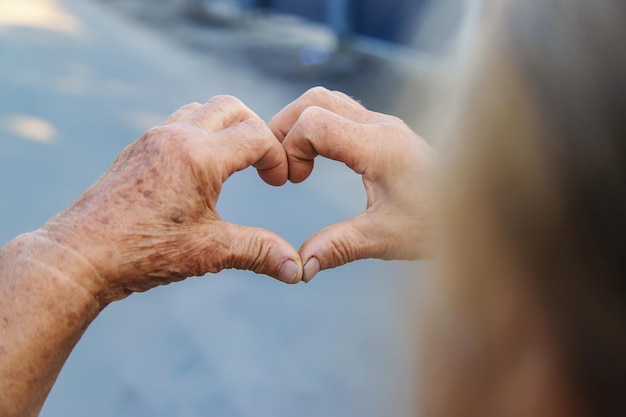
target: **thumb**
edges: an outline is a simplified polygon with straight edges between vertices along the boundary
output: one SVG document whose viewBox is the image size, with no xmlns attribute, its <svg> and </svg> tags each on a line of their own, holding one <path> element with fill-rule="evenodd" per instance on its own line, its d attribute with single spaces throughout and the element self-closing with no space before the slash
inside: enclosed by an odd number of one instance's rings
<svg viewBox="0 0 626 417">
<path fill-rule="evenodd" d="M 306 240 L 300 249 L 300 255 L 304 263 L 302 280 L 308 282 L 321 270 L 333 268 L 361 259 L 372 258 L 385 259 L 389 248 L 388 242 L 374 227 L 368 214 L 364 213 L 351 219 L 328 227 L 318 232 Z"/>
<path fill-rule="evenodd" d="M 212 226 L 219 237 L 219 246 L 222 253 L 221 259 L 216 260 L 219 270 L 228 269 L 250 270 L 258 274 L 265 274 L 286 283 L 293 284 L 299 282 L 302 277 L 302 261 L 296 249 L 284 239 L 274 233 L 264 229 L 244 226 L 226 222 L 220 222 Z"/>
</svg>

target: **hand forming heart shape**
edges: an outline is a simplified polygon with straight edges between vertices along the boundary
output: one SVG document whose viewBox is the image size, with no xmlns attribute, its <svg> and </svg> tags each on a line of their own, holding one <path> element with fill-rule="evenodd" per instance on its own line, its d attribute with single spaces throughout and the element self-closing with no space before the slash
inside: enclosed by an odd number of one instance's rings
<svg viewBox="0 0 626 417">
<path fill-rule="evenodd" d="M 332 268 L 360 259 L 375 258 L 388 260 L 417 259 L 425 255 L 429 232 L 430 207 L 427 189 L 434 159 L 434 150 L 401 120 L 395 117 L 370 111 L 345 94 L 317 87 L 307 92 L 276 115 L 268 124 L 276 136 L 282 142 L 287 155 L 290 181 L 297 183 L 305 180 L 313 170 L 314 158 L 318 155 L 342 162 L 362 177 L 367 196 L 367 208 L 363 213 L 349 220 L 323 229 L 306 240 L 299 252 L 304 262 L 304 280 L 308 283 L 320 270 Z"/>
<path fill-rule="evenodd" d="M 362 258 L 415 259 L 424 255 L 429 223 L 427 184 L 434 156 L 433 149 L 397 118 L 370 111 L 344 94 L 317 87 L 311 90 L 279 112 L 268 125 L 236 98 L 222 96 L 213 98 L 204 105 L 195 103 L 182 107 L 161 126 L 152 129 L 136 142 L 126 148 L 104 176 L 71 206 L 48 222 L 36 233 L 77 255 L 93 267 L 94 275 L 79 282 L 104 305 L 136 291 L 144 291 L 157 285 L 228 268 L 246 269 L 272 276 L 288 283 L 307 282 L 320 271 Z M 350 220 L 323 229 L 306 240 L 299 252 L 279 236 L 266 230 L 237 225 L 221 220 L 215 209 L 223 182 L 236 171 L 254 166 L 263 180 L 272 185 L 303 181 L 310 175 L 316 155 L 341 161 L 362 176 L 368 199 L 366 211 Z"/>
</svg>

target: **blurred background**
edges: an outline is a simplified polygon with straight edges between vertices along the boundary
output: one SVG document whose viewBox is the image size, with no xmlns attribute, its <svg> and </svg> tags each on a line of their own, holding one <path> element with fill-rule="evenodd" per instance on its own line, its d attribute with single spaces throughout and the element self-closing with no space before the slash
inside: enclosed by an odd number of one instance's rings
<svg viewBox="0 0 626 417">
<path fill-rule="evenodd" d="M 19 233 L 34 229 L 69 204 L 104 172 L 123 148 L 186 102 L 206 100 L 215 94 L 233 94 L 241 99 L 266 120 L 314 84 L 345 91 L 372 109 L 404 117 L 420 134 L 421 116 L 431 105 L 430 79 L 446 66 L 445 55 L 472 15 L 470 1 L 438 1 L 435 11 L 421 0 L 0 0 L 0 246 Z M 426 285 L 425 265 L 363 261 L 321 274 L 309 285 L 287 286 L 247 272 L 229 271 L 134 295 L 107 308 L 88 330 L 64 368 L 42 411 L 42 416 L 304 416 L 412 416 L 411 358 L 415 352 L 410 309 L 419 304 L 420 286 Z M 228 179 L 217 209 L 226 220 L 267 228 L 281 234 L 297 248 L 314 231 L 363 211 L 366 201 L 360 178 L 339 163 L 319 161 L 311 178 L 301 185 L 273 188 L 260 181 L 250 169 Z M 428 33 L 415 41 L 417 32 Z"/>
</svg>

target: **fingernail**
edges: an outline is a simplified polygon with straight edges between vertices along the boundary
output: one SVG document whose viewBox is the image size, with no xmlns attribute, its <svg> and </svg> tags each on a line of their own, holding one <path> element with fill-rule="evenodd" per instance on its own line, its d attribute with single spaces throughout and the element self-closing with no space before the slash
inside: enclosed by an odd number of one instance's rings
<svg viewBox="0 0 626 417">
<path fill-rule="evenodd" d="M 303 278 L 302 280 L 306 283 L 310 282 L 313 278 L 313 277 L 319 273 L 321 268 L 318 259 L 315 257 L 311 257 L 306 263 L 303 268 Z"/>
<path fill-rule="evenodd" d="M 279 271 L 277 279 L 286 283 L 291 283 L 296 280 L 299 272 L 299 265 L 294 261 L 290 259 L 284 261 Z"/>
</svg>

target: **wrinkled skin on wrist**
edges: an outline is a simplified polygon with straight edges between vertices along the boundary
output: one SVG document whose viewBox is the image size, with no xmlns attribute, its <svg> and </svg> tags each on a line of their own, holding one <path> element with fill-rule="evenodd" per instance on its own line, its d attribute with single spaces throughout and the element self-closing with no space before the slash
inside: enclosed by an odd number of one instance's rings
<svg viewBox="0 0 626 417">
<path fill-rule="evenodd" d="M 155 286 L 229 268 L 246 269 L 277 277 L 284 262 L 290 258 L 300 265 L 300 259 L 295 249 L 283 239 L 268 231 L 236 225 L 222 221 L 215 208 L 224 181 L 235 172 L 253 165 L 265 181 L 274 185 L 280 185 L 287 181 L 287 162 L 284 149 L 263 121 L 234 97 L 216 97 L 203 105 L 193 103 L 180 109 L 163 125 L 152 129 L 125 149 L 106 173 L 70 207 L 52 219 L 39 231 L 78 253 L 100 273 L 97 282 L 81 282 L 103 303 L 122 298 L 134 291 L 145 291 Z M 282 280 L 298 283 L 301 273 L 298 269 Z"/>
</svg>

